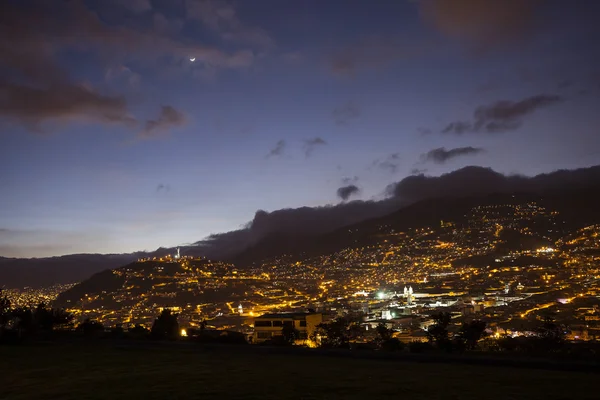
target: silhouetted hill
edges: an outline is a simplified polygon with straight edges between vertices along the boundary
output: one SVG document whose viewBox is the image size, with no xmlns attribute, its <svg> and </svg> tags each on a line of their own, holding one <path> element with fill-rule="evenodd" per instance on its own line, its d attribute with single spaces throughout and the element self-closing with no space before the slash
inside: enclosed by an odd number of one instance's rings
<svg viewBox="0 0 600 400">
<path fill-rule="evenodd" d="M 119 309 L 123 307 L 133 306 L 141 301 L 146 301 L 150 304 L 158 304 L 165 307 L 188 303 L 200 303 L 217 299 L 234 299 L 250 289 L 242 280 L 226 286 L 218 285 L 205 285 L 204 278 L 209 280 L 216 279 L 230 273 L 234 269 L 233 265 L 202 258 L 203 259 L 188 260 L 185 264 L 176 262 L 147 261 L 135 262 L 110 270 L 99 272 L 60 294 L 52 305 L 65 308 L 79 303 L 87 308 L 104 307 L 110 309 Z"/>
<path fill-rule="evenodd" d="M 568 191 L 548 191 L 545 196 L 530 193 L 496 194 L 463 198 L 450 197 L 424 200 L 401 209 L 385 216 L 364 221 L 338 229 L 333 232 L 322 235 L 299 235 L 279 233 L 270 234 L 258 243 L 233 257 L 229 260 L 239 267 L 243 267 L 264 259 L 285 254 L 313 256 L 337 251 L 345 247 L 362 247 L 377 243 L 379 235 L 392 231 L 400 232 L 412 228 L 438 226 L 442 220 L 465 224 L 467 212 L 475 207 L 485 205 L 521 204 L 533 201 L 552 210 L 558 211 L 566 224 L 560 229 L 572 230 L 595 223 L 600 223 L 600 209 L 598 205 L 600 198 L 600 186 L 592 186 L 585 188 L 579 188 Z M 513 233 L 505 232 L 506 241 L 505 248 L 533 248 L 549 242 L 536 236 L 524 238 Z M 546 232 L 549 227 L 539 225 L 537 230 Z"/>
<path fill-rule="evenodd" d="M 76 254 L 57 257 L 22 259 L 0 257 L 0 286 L 15 288 L 16 287 L 42 287 L 57 284 L 78 282 L 87 278 L 98 271 L 115 268 L 131 262 L 139 257 L 135 254 L 111 254 L 107 255 L 97 254 Z"/>
</svg>

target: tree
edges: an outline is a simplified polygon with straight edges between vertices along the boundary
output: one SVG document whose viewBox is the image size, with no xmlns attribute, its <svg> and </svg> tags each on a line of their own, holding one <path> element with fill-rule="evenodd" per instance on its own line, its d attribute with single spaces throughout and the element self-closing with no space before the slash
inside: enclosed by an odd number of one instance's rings
<svg viewBox="0 0 600 400">
<path fill-rule="evenodd" d="M 93 336 L 98 334 L 104 331 L 104 327 L 103 324 L 97 321 L 86 318 L 84 322 L 80 324 L 76 329 L 81 330 L 84 336 Z"/>
<path fill-rule="evenodd" d="M 401 351 L 405 346 L 403 342 L 396 338 L 393 338 L 393 330 L 388 328 L 385 324 L 379 323 L 376 329 L 378 336 L 376 340 L 377 347 L 382 350 L 387 351 Z"/>
<path fill-rule="evenodd" d="M 152 338 L 159 339 L 168 339 L 172 340 L 176 339 L 180 336 L 179 325 L 177 321 L 178 314 L 173 314 L 169 308 L 164 308 L 161 313 L 155 320 L 151 329 L 150 333 Z"/>
<path fill-rule="evenodd" d="M 435 343 L 438 348 L 447 350 L 451 348 L 451 343 L 449 339 L 449 334 L 448 327 L 450 323 L 451 319 L 450 313 L 446 312 L 441 312 L 432 316 L 434 323 L 427 329 L 427 334 L 429 341 Z"/>
<path fill-rule="evenodd" d="M 541 346 L 546 350 L 556 350 L 564 345 L 565 341 L 565 327 L 560 325 L 556 323 L 553 314 L 548 314 L 543 317 L 542 324 L 535 330 L 541 342 Z"/>
<path fill-rule="evenodd" d="M 393 334 L 393 330 L 388 328 L 385 324 L 381 323 L 379 323 L 376 328 L 376 331 L 379 336 L 379 340 L 382 342 L 391 339 Z"/>
<path fill-rule="evenodd" d="M 110 336 L 114 337 L 115 338 L 121 338 L 123 337 L 125 332 L 123 328 L 122 324 L 119 323 L 110 329 Z"/>
<path fill-rule="evenodd" d="M 32 310 L 29 308 L 19 308 L 12 311 L 13 318 L 13 325 L 16 330 L 19 337 L 21 337 L 29 335 L 33 335 L 37 331 L 34 319 Z"/>
<path fill-rule="evenodd" d="M 294 344 L 295 341 L 299 339 L 300 335 L 298 330 L 294 328 L 295 327 L 291 324 L 288 325 L 284 325 L 282 329 L 281 334 L 283 341 L 285 344 L 290 345 Z"/>
<path fill-rule="evenodd" d="M 484 321 L 478 320 L 474 320 L 472 321 L 463 323 L 463 324 L 458 334 L 457 339 L 468 350 L 472 350 L 476 348 L 479 340 L 485 336 L 485 332 L 487 325 Z"/>
<path fill-rule="evenodd" d="M 349 347 L 349 332 L 350 322 L 345 318 L 341 317 L 328 323 L 322 323 L 316 326 L 316 328 L 312 335 L 311 339 L 320 344 L 320 347 L 333 348 L 345 348 Z"/>
<path fill-rule="evenodd" d="M 6 327 L 11 320 L 12 319 L 12 315 L 11 302 L 5 294 L 4 297 L 1 288 L 0 291 L 0 336 L 1 336 Z"/>
<path fill-rule="evenodd" d="M 364 334 L 364 328 L 361 326 L 364 316 L 363 312 L 352 312 L 344 316 L 348 323 L 348 336 L 350 341 L 356 340 Z"/>
<path fill-rule="evenodd" d="M 64 310 L 60 309 L 51 309 L 52 317 L 52 326 L 54 330 L 54 328 L 61 329 L 68 329 L 73 326 L 73 322 L 74 316 Z"/>
<path fill-rule="evenodd" d="M 147 337 L 150 333 L 148 329 L 143 326 L 137 323 L 134 327 L 130 327 L 128 330 L 128 334 L 129 334 L 135 338 L 143 338 Z"/>
<path fill-rule="evenodd" d="M 52 331 L 56 327 L 60 329 L 63 329 L 71 326 L 74 318 L 72 314 L 70 314 L 63 310 L 57 309 L 47 308 L 44 303 L 40 303 L 33 312 L 33 322 L 37 330 L 44 332 Z"/>
</svg>

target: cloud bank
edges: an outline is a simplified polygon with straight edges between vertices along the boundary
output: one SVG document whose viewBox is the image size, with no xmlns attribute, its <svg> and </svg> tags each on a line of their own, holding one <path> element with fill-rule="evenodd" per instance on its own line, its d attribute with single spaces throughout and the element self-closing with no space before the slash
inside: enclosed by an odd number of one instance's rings
<svg viewBox="0 0 600 400">
<path fill-rule="evenodd" d="M 556 192 L 586 188 L 591 186 L 600 187 L 600 166 L 575 170 L 563 170 L 531 177 L 516 175 L 504 175 L 487 168 L 471 166 L 438 176 L 427 176 L 423 174 L 407 177 L 396 183 L 391 184 L 386 188 L 387 198 L 379 201 L 353 201 L 332 206 L 314 207 L 303 207 L 295 209 L 283 209 L 271 212 L 261 210 L 256 212 L 255 218 L 243 228 L 235 231 L 213 235 L 206 239 L 195 244 L 210 257 L 226 257 L 231 256 L 257 243 L 268 236 L 275 234 L 302 235 L 321 234 L 368 219 L 382 216 L 395 211 L 402 207 L 423 200 L 437 198 L 480 196 L 497 193 L 529 193 L 542 195 Z"/>
</svg>

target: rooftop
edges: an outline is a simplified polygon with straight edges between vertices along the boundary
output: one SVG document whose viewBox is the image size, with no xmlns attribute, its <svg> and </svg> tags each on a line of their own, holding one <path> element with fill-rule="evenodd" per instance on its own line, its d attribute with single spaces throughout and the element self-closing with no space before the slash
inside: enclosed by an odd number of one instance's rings
<svg viewBox="0 0 600 400">
<path fill-rule="evenodd" d="M 264 318 L 267 319 L 288 318 L 295 318 L 293 319 L 306 317 L 308 315 L 313 315 L 317 313 L 313 312 L 283 312 L 281 313 L 270 313 L 264 314 L 255 318 L 258 319 Z"/>
</svg>

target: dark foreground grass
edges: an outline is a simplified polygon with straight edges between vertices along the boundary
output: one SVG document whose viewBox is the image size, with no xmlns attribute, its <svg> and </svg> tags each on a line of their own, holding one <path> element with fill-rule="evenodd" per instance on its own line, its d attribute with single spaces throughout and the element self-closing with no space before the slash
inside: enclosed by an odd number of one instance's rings
<svg viewBox="0 0 600 400">
<path fill-rule="evenodd" d="M 0 399 L 203 399 L 379 399 L 388 398 L 485 400 L 536 399 L 600 399 L 597 375 L 590 373 L 454 364 L 421 363 L 353 358 L 343 358 L 319 355 L 299 355 L 232 347 L 222 348 L 205 348 L 193 346 L 121 347 L 105 344 L 84 345 L 83 344 L 36 346 L 0 347 Z"/>
</svg>

